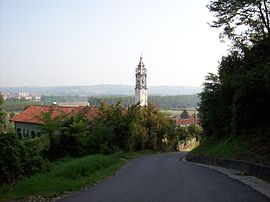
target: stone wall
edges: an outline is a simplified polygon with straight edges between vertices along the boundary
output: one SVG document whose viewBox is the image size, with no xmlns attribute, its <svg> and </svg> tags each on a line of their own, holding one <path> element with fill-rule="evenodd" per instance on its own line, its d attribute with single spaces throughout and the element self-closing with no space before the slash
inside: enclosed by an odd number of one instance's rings
<svg viewBox="0 0 270 202">
<path fill-rule="evenodd" d="M 178 143 L 178 151 L 190 151 L 194 148 L 199 145 L 199 142 L 195 139 L 197 138 L 192 138 L 191 140 L 187 140 L 187 141 L 182 143 Z"/>
</svg>

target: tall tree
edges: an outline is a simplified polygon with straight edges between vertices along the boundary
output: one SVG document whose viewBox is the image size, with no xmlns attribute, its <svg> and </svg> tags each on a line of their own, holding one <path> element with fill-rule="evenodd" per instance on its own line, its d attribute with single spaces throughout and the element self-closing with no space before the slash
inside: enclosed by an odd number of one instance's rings
<svg viewBox="0 0 270 202">
<path fill-rule="evenodd" d="M 9 118 L 9 114 L 5 111 L 3 107 L 4 101 L 2 94 L 0 92 L 0 134 L 3 134 L 8 132 L 10 127 Z"/>
<path fill-rule="evenodd" d="M 223 31 L 220 36 L 222 38 L 226 37 L 233 41 L 235 47 L 240 47 L 242 48 L 248 45 L 251 45 L 262 39 L 266 38 L 270 33 L 270 0 L 214 0 L 216 1 L 211 1 L 209 5 L 207 6 L 210 11 L 214 13 L 215 20 L 211 24 L 212 27 L 223 28 Z"/>
</svg>

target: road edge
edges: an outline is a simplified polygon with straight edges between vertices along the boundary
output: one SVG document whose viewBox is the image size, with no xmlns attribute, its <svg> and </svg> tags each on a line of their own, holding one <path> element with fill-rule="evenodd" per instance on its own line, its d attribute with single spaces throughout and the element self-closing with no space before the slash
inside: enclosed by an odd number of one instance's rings
<svg viewBox="0 0 270 202">
<path fill-rule="evenodd" d="M 208 168 L 222 173 L 233 179 L 237 180 L 244 184 L 249 186 L 253 189 L 257 191 L 265 196 L 270 199 L 270 184 L 267 182 L 253 176 L 247 175 L 245 173 L 238 170 L 235 170 L 222 167 L 215 166 L 204 164 L 188 161 L 187 162 L 186 157 L 184 157 L 181 159 L 180 160 L 186 163 L 194 164 Z"/>
</svg>

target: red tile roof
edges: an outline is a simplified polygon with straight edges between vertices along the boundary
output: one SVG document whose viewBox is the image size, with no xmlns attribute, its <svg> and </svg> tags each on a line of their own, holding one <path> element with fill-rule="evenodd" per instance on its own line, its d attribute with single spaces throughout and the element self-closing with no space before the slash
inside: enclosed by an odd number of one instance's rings
<svg viewBox="0 0 270 202">
<path fill-rule="evenodd" d="M 50 111 L 51 111 L 52 115 L 52 118 L 56 118 L 58 116 L 62 115 L 66 116 L 73 115 L 80 113 L 84 114 L 85 116 L 89 118 L 93 117 L 97 115 L 99 110 L 98 108 L 90 107 L 72 107 L 52 106 L 30 106 L 28 107 L 18 114 L 11 118 L 11 121 L 16 122 L 32 123 L 37 124 L 42 124 L 44 123 L 41 118 L 42 114 L 46 113 Z"/>
<path fill-rule="evenodd" d="M 177 119 L 176 121 L 176 125 L 187 125 L 198 124 L 198 120 L 197 120 L 194 118 L 190 118 L 188 119 Z"/>
</svg>

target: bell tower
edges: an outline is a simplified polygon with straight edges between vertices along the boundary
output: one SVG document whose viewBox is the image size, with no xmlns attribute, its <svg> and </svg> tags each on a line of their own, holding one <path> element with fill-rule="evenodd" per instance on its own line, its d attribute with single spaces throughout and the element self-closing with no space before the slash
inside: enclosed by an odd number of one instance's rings
<svg viewBox="0 0 270 202">
<path fill-rule="evenodd" d="M 140 59 L 140 61 L 137 68 L 136 69 L 136 79 L 135 96 L 135 104 L 140 103 L 140 106 L 147 106 L 148 99 L 147 88 L 147 71 L 144 64 L 143 63 L 143 59 L 141 54 Z"/>
</svg>

